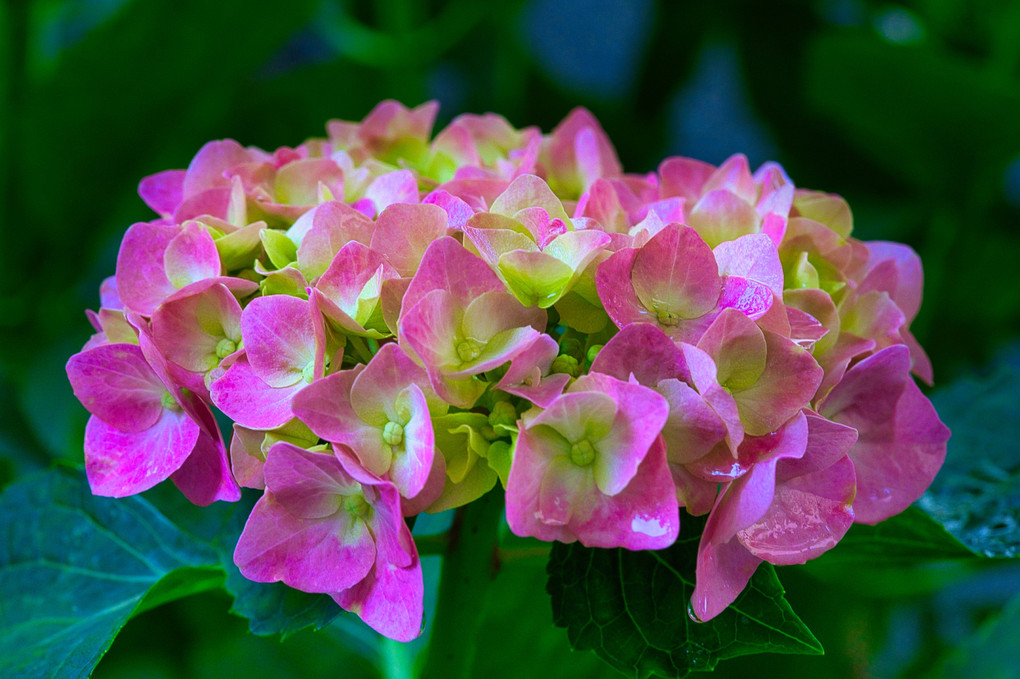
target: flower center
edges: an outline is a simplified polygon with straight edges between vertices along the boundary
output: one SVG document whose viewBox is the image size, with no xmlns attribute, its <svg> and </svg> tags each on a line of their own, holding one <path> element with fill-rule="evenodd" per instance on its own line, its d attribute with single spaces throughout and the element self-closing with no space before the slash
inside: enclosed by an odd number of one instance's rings
<svg viewBox="0 0 1020 679">
<path fill-rule="evenodd" d="M 472 361 L 478 358 L 481 353 L 481 345 L 476 341 L 472 339 L 465 339 L 457 344 L 456 349 L 459 358 L 464 363 Z"/>
<path fill-rule="evenodd" d="M 668 310 L 658 310 L 656 316 L 659 324 L 664 326 L 671 327 L 679 324 L 680 318 L 678 315 Z"/>
<path fill-rule="evenodd" d="M 353 518 L 357 518 L 362 516 L 369 510 L 369 504 L 361 493 L 345 496 L 342 501 L 342 508 Z"/>
<path fill-rule="evenodd" d="M 222 359 L 236 351 L 236 343 L 228 338 L 224 338 L 219 341 L 215 350 L 216 356 L 220 359 Z"/>
<path fill-rule="evenodd" d="M 308 362 L 302 371 L 302 376 L 303 380 L 307 383 L 311 383 L 314 379 L 315 375 L 315 364 L 314 360 L 309 362 Z"/>
<path fill-rule="evenodd" d="M 595 451 L 592 445 L 586 438 L 571 445 L 570 456 L 572 462 L 578 466 L 584 467 L 592 464 L 595 458 Z"/>
<path fill-rule="evenodd" d="M 384 427 L 382 436 L 385 443 L 391 446 L 396 446 L 402 443 L 404 436 L 404 429 L 402 425 L 393 421 L 388 421 Z"/>
<path fill-rule="evenodd" d="M 164 390 L 161 395 L 161 404 L 164 409 L 176 412 L 181 410 L 180 406 L 169 391 Z"/>
</svg>

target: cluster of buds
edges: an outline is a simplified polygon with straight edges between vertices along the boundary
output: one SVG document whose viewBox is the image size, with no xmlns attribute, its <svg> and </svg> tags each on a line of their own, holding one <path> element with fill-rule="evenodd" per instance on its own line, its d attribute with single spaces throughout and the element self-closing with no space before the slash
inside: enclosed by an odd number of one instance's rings
<svg viewBox="0 0 1020 679">
<path fill-rule="evenodd" d="M 838 196 L 795 188 L 780 166 L 768 163 L 753 173 L 739 154 L 717 167 L 688 158 L 671 157 L 647 175 L 625 174 L 605 133 L 588 111 L 576 109 L 547 136 L 534 128 L 518 130 L 498 115 L 462 115 L 432 138 L 435 104 L 410 109 L 384 101 L 360 123 L 330 122 L 327 137 L 270 153 L 225 140 L 205 144 L 187 168 L 144 178 L 138 193 L 160 217 L 128 228 L 114 275 L 102 284 L 100 311 L 88 314 L 97 332 L 66 366 L 75 394 L 91 414 L 84 437 L 86 471 L 93 493 L 117 497 L 141 492 L 168 478 L 195 504 L 238 500 L 241 486 L 262 490 L 237 545 L 234 558 L 245 577 L 329 595 L 387 637 L 406 641 L 421 633 L 423 584 L 419 557 L 406 517 L 463 506 L 501 484 L 509 527 L 518 535 L 605 548 L 662 549 L 677 540 L 681 512 L 708 516 L 698 555 L 692 615 L 709 620 L 736 599 L 759 563 L 800 564 L 835 546 L 853 522 L 875 523 L 899 512 L 920 496 L 943 463 L 949 433 L 910 375 L 931 382 L 931 365 L 908 329 L 921 303 L 921 261 L 906 245 L 854 240 L 849 206 Z M 235 423 L 228 447 L 214 418 L 213 405 Z"/>
</svg>

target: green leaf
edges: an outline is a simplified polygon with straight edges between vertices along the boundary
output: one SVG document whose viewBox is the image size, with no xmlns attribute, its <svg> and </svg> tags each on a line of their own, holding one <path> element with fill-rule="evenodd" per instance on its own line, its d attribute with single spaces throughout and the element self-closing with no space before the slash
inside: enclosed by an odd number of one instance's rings
<svg viewBox="0 0 1020 679">
<path fill-rule="evenodd" d="M 207 507 L 196 507 L 189 502 L 172 486 L 164 484 L 145 494 L 167 515 L 174 516 L 180 526 L 190 534 L 209 543 L 217 553 L 220 578 L 226 572 L 225 588 L 235 598 L 230 612 L 248 620 L 249 629 L 253 634 L 264 636 L 279 634 L 284 638 L 307 627 L 321 629 L 330 624 L 342 611 L 329 595 L 301 592 L 281 583 L 261 583 L 250 581 L 243 577 L 233 562 L 233 550 L 258 495 L 256 491 L 246 489 L 241 501 L 234 503 L 216 503 Z"/>
<path fill-rule="evenodd" d="M 296 590 L 282 583 L 258 583 L 245 579 L 231 563 L 225 584 L 235 599 L 231 612 L 248 619 L 250 631 L 256 635 L 265 636 L 280 634 L 284 638 L 307 627 L 314 627 L 317 631 L 330 624 L 343 610 L 327 594 L 314 594 Z"/>
<path fill-rule="evenodd" d="M 712 670 L 721 659 L 762 652 L 808 654 L 823 654 L 822 646 L 786 602 L 783 589 L 770 563 L 761 564 L 744 592 L 726 611 L 708 622 L 697 623 L 688 616 L 688 603 L 693 590 L 697 548 L 704 520 L 683 515 L 681 536 L 671 548 L 655 552 L 586 548 L 578 543 L 554 545 L 548 566 L 549 579 L 547 589 L 552 597 L 554 624 L 567 629 L 570 642 L 575 649 L 591 649 L 617 669 L 633 677 L 686 677 L 690 672 Z"/>
<path fill-rule="evenodd" d="M 134 613 L 169 600 L 221 585 L 223 578 L 214 549 L 184 533 L 142 498 L 109 499 L 92 496 L 80 475 L 64 470 L 55 470 L 14 483 L 0 497 L 0 651 L 0 672 L 7 676 L 57 677 L 88 677 L 121 628 Z"/>
<path fill-rule="evenodd" d="M 885 564 L 896 562 L 908 565 L 921 561 L 967 558 L 973 558 L 977 555 L 946 530 L 944 526 L 917 507 L 910 507 L 905 511 L 874 526 L 854 524 L 836 548 L 821 557 L 827 564 L 844 563 L 851 565 L 868 564 L 881 560 Z"/>
<path fill-rule="evenodd" d="M 919 505 L 976 553 L 990 557 L 1020 557 L 1020 430 L 1016 423 L 1016 405 L 1020 400 L 1020 349 L 1014 348 L 998 359 L 983 376 L 960 379 L 949 387 L 933 394 L 932 400 L 940 416 L 953 432 L 944 467 Z"/>
</svg>

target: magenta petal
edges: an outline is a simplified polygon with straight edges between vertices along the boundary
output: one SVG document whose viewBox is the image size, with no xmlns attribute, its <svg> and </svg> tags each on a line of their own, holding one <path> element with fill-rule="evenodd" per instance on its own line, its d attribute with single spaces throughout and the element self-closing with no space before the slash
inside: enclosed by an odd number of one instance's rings
<svg viewBox="0 0 1020 679">
<path fill-rule="evenodd" d="M 75 395 L 88 411 L 116 429 L 126 433 L 135 433 L 145 431 L 156 424 L 163 410 L 162 397 L 168 390 L 146 361 L 140 348 L 136 345 L 119 343 L 100 345 L 74 355 L 68 361 L 66 370 Z"/>
<path fill-rule="evenodd" d="M 701 192 L 706 194 L 719 189 L 724 189 L 734 194 L 750 204 L 757 198 L 757 187 L 749 168 L 748 159 L 742 154 L 737 153 L 727 158 L 706 180 Z"/>
<path fill-rule="evenodd" d="M 852 420 L 850 427 L 865 422 L 877 426 L 887 421 L 899 401 L 909 379 L 909 351 L 901 344 L 881 350 L 859 362 L 850 369 L 820 404 L 819 414 L 836 421 Z"/>
<path fill-rule="evenodd" d="M 608 548 L 621 547 L 632 550 L 662 549 L 673 544 L 678 536 L 680 521 L 677 497 L 661 440 L 657 440 L 644 458 L 631 482 L 619 493 L 610 497 L 600 497 L 587 520 L 571 527 L 581 542 L 587 546 Z"/>
<path fill-rule="evenodd" d="M 313 364 L 321 348 L 317 347 L 311 304 L 306 300 L 285 295 L 272 295 L 253 299 L 244 310 L 241 319 L 241 326 L 246 354 L 253 371 L 268 384 L 275 387 L 290 386 L 301 380 L 308 365 Z"/>
<path fill-rule="evenodd" d="M 521 432 L 516 442 L 514 455 L 506 488 L 506 514 L 508 525 L 515 534 L 521 536 L 533 536 L 545 540 L 559 539 L 568 543 L 575 539 L 563 529 L 564 518 L 559 518 L 557 525 L 550 525 L 543 521 L 543 516 L 539 508 L 539 497 L 542 487 L 543 480 L 550 462 L 550 458 L 562 451 L 549 450 L 537 433 L 526 427 Z"/>
<path fill-rule="evenodd" d="M 341 607 L 359 615 L 365 623 L 378 632 L 392 639 L 403 642 L 411 641 L 420 635 L 423 622 L 423 576 L 417 558 L 412 566 L 404 567 L 378 563 L 358 585 L 332 596 Z"/>
<path fill-rule="evenodd" d="M 327 201 L 302 216 L 288 232 L 288 236 L 300 242 L 297 252 L 297 261 L 300 268 L 311 280 L 325 271 L 336 254 L 347 244 L 353 241 L 367 245 L 370 240 L 374 225 L 372 221 L 349 205 L 339 201 Z"/>
<path fill-rule="evenodd" d="M 273 492 L 274 499 L 283 508 L 294 516 L 309 519 L 322 519 L 334 515 L 338 510 L 342 493 L 360 491 L 360 486 L 345 470 L 342 464 L 330 452 L 312 452 L 284 442 L 276 444 L 269 450 L 263 470 L 267 488 Z"/>
<path fill-rule="evenodd" d="M 663 161 L 658 168 L 661 183 L 660 192 L 662 197 L 678 196 L 686 199 L 690 206 L 702 195 L 705 183 L 714 171 L 715 167 L 705 162 L 689 158 L 679 157 L 670 157 Z"/>
<path fill-rule="evenodd" d="M 763 316 L 772 306 L 776 298 L 768 287 L 763 283 L 748 279 L 734 276 L 724 276 L 723 281 L 723 288 L 718 300 L 718 309 L 734 308 L 749 318 L 757 319 Z"/>
<path fill-rule="evenodd" d="M 376 214 L 382 213 L 388 206 L 399 203 L 418 203 L 418 184 L 413 173 L 408 170 L 398 170 L 381 175 L 374 180 L 365 191 L 365 198 L 374 204 Z"/>
<path fill-rule="evenodd" d="M 434 204 L 443 209 L 447 215 L 447 224 L 450 229 L 461 230 L 466 222 L 473 216 L 474 210 L 463 200 L 454 196 L 442 189 L 437 189 L 428 195 L 422 200 L 422 204 Z"/>
<path fill-rule="evenodd" d="M 923 396 L 913 380 L 906 376 L 902 392 L 893 407 L 883 413 L 866 402 L 848 404 L 841 410 L 832 412 L 829 398 L 822 405 L 822 411 L 831 419 L 857 429 L 860 437 L 849 453 L 857 474 L 857 496 L 854 502 L 855 521 L 862 523 L 874 524 L 900 512 L 917 499 L 928 487 L 944 461 L 950 432 L 940 420 L 929 400 Z M 871 377 L 875 386 L 875 400 L 881 397 L 877 387 L 884 381 L 875 373 L 879 366 L 891 363 L 882 355 L 894 349 L 900 356 L 898 371 L 901 375 L 906 373 L 903 347 L 892 347 L 875 354 L 848 371 L 843 383 L 832 390 L 831 404 L 843 403 L 848 393 L 854 390 L 858 383 Z"/>
<path fill-rule="evenodd" d="M 229 451 L 231 468 L 239 486 L 263 490 L 265 486 L 263 471 L 264 463 L 264 454 L 260 450 L 265 436 L 264 432 L 253 430 L 234 424 Z"/>
<path fill-rule="evenodd" d="M 169 244 L 180 231 L 180 227 L 145 223 L 136 223 L 128 229 L 121 243 L 117 261 L 116 282 L 121 299 L 126 306 L 137 313 L 148 315 L 168 296 L 177 290 L 167 277 L 164 262 L 164 254 Z"/>
<path fill-rule="evenodd" d="M 596 458 L 594 465 L 595 477 L 600 491 L 608 495 L 616 495 L 630 482 L 649 449 L 660 433 L 668 416 L 669 406 L 664 398 L 649 388 L 596 373 L 589 373 L 576 381 L 571 387 L 571 392 L 580 393 L 589 390 L 610 396 L 617 406 L 610 430 L 597 444 L 600 453 Z"/>
<path fill-rule="evenodd" d="M 777 484 L 773 501 L 767 513 L 758 521 L 738 533 L 738 540 L 753 554 L 775 565 L 800 564 L 819 556 L 836 545 L 853 523 L 854 515 L 851 505 L 855 491 L 854 464 L 845 456 L 827 468 Z"/>
<path fill-rule="evenodd" d="M 908 322 L 916 316 L 920 308 L 923 285 L 923 275 L 920 257 L 909 247 L 901 244 L 881 241 L 872 241 L 865 244 L 869 252 L 868 271 L 861 283 L 861 291 L 865 292 L 873 289 L 887 292 L 904 314 Z"/>
<path fill-rule="evenodd" d="M 379 215 L 371 241 L 371 247 L 382 254 L 393 268 L 402 276 L 409 277 L 414 276 L 425 252 L 432 242 L 446 235 L 448 226 L 446 213 L 439 207 L 434 205 L 397 203 L 389 206 Z"/>
<path fill-rule="evenodd" d="M 123 497 L 147 490 L 167 478 L 181 466 L 194 448 L 200 433 L 199 427 L 185 412 L 164 410 L 160 418 L 151 428 L 135 433 L 125 433 L 110 426 L 94 415 L 90 418 L 86 427 L 84 445 L 86 473 L 93 494 L 111 497 Z"/>
<path fill-rule="evenodd" d="M 746 432 L 753 435 L 761 435 L 774 431 L 787 420 L 809 403 L 822 379 L 823 371 L 810 353 L 790 340 L 770 332 L 764 332 L 767 348 L 765 369 L 760 378 L 750 387 L 734 394 Z"/>
<path fill-rule="evenodd" d="M 695 586 L 691 601 L 693 612 L 698 620 L 707 621 L 715 617 L 728 607 L 742 592 L 762 560 L 750 552 L 736 538 L 720 544 L 709 544 L 704 534 L 699 547 L 697 560 Z"/>
<path fill-rule="evenodd" d="M 495 388 L 502 389 L 506 386 L 524 383 L 530 377 L 540 376 L 548 373 L 553 361 L 558 354 L 559 344 L 549 335 L 542 332 L 530 345 L 515 356 L 503 377 L 497 384 Z"/>
<path fill-rule="evenodd" d="M 222 358 L 217 354 L 221 340 L 228 339 L 236 344 L 240 343 L 241 335 L 240 321 L 242 312 L 241 307 L 234 296 L 223 284 L 213 284 L 192 294 L 173 297 L 161 305 L 154 313 L 152 319 L 153 340 L 163 355 L 169 360 L 190 371 L 204 373 L 216 367 Z"/>
<path fill-rule="evenodd" d="M 458 369 L 462 362 L 457 353 L 455 345 L 464 312 L 457 304 L 453 294 L 444 290 L 434 290 L 424 297 L 410 311 L 404 310 L 399 329 L 400 340 L 421 359 L 434 385 L 439 372 L 448 372 Z"/>
<path fill-rule="evenodd" d="M 195 505 L 206 506 L 217 500 L 233 502 L 239 500 L 241 496 L 240 489 L 233 476 L 223 443 L 203 431 L 191 453 L 180 467 L 170 476 L 174 483 L 183 494 Z"/>
<path fill-rule="evenodd" d="M 431 389 L 427 376 L 420 366 L 413 362 L 397 344 L 390 343 L 383 345 L 351 386 L 350 397 L 355 412 L 368 421 L 367 411 L 359 407 L 363 404 L 370 405 L 373 411 L 378 411 L 383 403 L 392 403 L 400 392 L 410 384 L 416 384 L 422 391 L 431 407 L 438 410 L 445 407 Z"/>
<path fill-rule="evenodd" d="M 858 439 L 858 433 L 854 428 L 831 421 L 809 410 L 804 410 L 808 426 L 808 441 L 804 456 L 798 459 L 785 459 L 777 466 L 777 481 L 782 481 L 826 469 L 844 457 Z"/>
<path fill-rule="evenodd" d="M 185 200 L 205 190 L 213 188 L 230 187 L 230 181 L 226 176 L 226 172 L 237 166 L 254 160 L 251 154 L 233 139 L 208 142 L 202 147 L 190 163 L 183 181 L 182 190 Z"/>
<path fill-rule="evenodd" d="M 234 561 L 247 579 L 259 582 L 281 581 L 305 592 L 335 592 L 355 585 L 369 573 L 375 560 L 375 549 L 371 534 L 364 522 L 358 519 L 351 522 L 343 512 L 320 519 L 307 519 L 295 516 L 280 505 L 269 490 L 256 504 L 235 547 Z"/>
<path fill-rule="evenodd" d="M 291 407 L 291 399 L 306 385 L 302 380 L 291 386 L 276 388 L 270 386 L 256 375 L 246 358 L 240 358 L 221 376 L 212 383 L 211 388 L 212 401 L 223 413 L 242 426 L 252 429 L 265 430 L 278 428 L 294 417 Z"/>
<path fill-rule="evenodd" d="M 705 536 L 712 544 L 719 544 L 730 539 L 739 531 L 760 520 L 772 503 L 776 482 L 776 466 L 780 460 L 803 457 L 807 444 L 808 430 L 805 415 L 800 414 L 775 433 L 768 436 L 745 438 L 739 452 L 741 460 L 751 464 L 749 471 L 733 481 L 719 497 L 705 530 Z"/>
<path fill-rule="evenodd" d="M 622 328 L 629 324 L 637 322 L 656 322 L 655 316 L 648 311 L 637 297 L 630 279 L 631 273 L 638 250 L 634 248 L 622 248 L 598 265 L 595 276 L 596 286 L 599 298 L 606 312 L 617 326 Z"/>
<path fill-rule="evenodd" d="M 633 323 L 626 326 L 600 350 L 591 367 L 591 372 L 603 373 L 627 382 L 632 374 L 640 384 L 654 388 L 657 383 L 665 379 L 677 378 L 686 381 L 689 377 L 688 367 L 681 351 L 667 335 L 656 325 L 648 323 Z"/>
<path fill-rule="evenodd" d="M 718 443 L 726 438 L 728 431 L 722 419 L 692 387 L 676 379 L 667 379 L 659 382 L 655 390 L 666 399 L 670 408 L 669 417 L 661 432 L 666 443 L 669 462 L 685 464 L 703 457 Z"/>
<path fill-rule="evenodd" d="M 478 296 L 488 291 L 505 291 L 505 287 L 486 263 L 480 258 L 470 253 L 452 237 L 446 236 L 435 241 L 427 248 L 419 266 L 418 270 L 404 294 L 402 305 L 402 314 L 406 314 L 425 296 L 435 290 L 444 290 L 452 295 L 460 307 L 465 308 Z"/>
<path fill-rule="evenodd" d="M 692 228 L 678 225 L 669 225 L 638 250 L 630 276 L 635 293 L 645 308 L 654 314 L 672 313 L 684 319 L 696 318 L 713 309 L 719 299 L 720 281 L 717 264 L 710 248 Z"/>
<path fill-rule="evenodd" d="M 433 428 L 425 396 L 416 384 L 410 384 L 405 391 L 406 406 L 412 412 L 409 421 L 403 425 L 404 440 L 402 453 L 395 455 L 389 473 L 394 485 L 403 497 L 411 498 L 419 494 L 425 486 L 432 468 L 435 449 Z"/>
<path fill-rule="evenodd" d="M 351 404 L 351 386 L 358 375 L 364 370 L 364 366 L 358 366 L 350 370 L 343 370 L 316 380 L 304 388 L 294 399 L 292 406 L 294 413 L 317 435 L 327 440 L 353 447 L 360 428 L 365 426 L 365 422 L 356 414 Z"/>
<path fill-rule="evenodd" d="M 540 483 L 537 507 L 535 518 L 542 523 L 552 527 L 566 526 L 575 518 L 586 519 L 590 517 L 591 511 L 601 498 L 595 486 L 591 470 L 574 465 L 567 457 L 560 455 L 550 459 Z M 574 532 L 567 527 L 567 534 Z"/>
<path fill-rule="evenodd" d="M 183 183 L 186 172 L 182 170 L 168 170 L 143 178 L 139 184 L 138 193 L 147 206 L 157 213 L 163 216 L 168 216 L 173 214 L 176 208 L 183 201 Z"/>
</svg>

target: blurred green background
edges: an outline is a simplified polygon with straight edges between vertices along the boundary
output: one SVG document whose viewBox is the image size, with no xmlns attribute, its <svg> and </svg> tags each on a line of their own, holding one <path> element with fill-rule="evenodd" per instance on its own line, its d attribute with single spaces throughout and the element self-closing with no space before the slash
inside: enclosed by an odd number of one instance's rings
<svg viewBox="0 0 1020 679">
<path fill-rule="evenodd" d="M 668 155 L 689 155 L 714 163 L 743 151 L 755 166 L 768 159 L 780 162 L 799 186 L 841 193 L 854 209 L 856 237 L 907 242 L 921 254 L 926 274 L 924 305 L 913 329 L 934 362 L 937 385 L 966 382 L 942 402 L 980 402 L 983 384 L 1016 363 L 1020 311 L 1020 4 L 1010 0 L 920 0 L 896 4 L 861 0 L 673 2 L 666 0 L 389 0 L 368 3 L 310 0 L 271 3 L 252 0 L 7 0 L 0 7 L 0 409 L 0 484 L 61 459 L 79 461 L 86 413 L 72 397 L 62 366 L 91 333 L 82 309 L 98 306 L 98 283 L 113 272 L 118 243 L 127 225 L 153 217 L 135 193 L 139 178 L 164 169 L 185 167 L 205 140 L 229 137 L 268 149 L 322 135 L 328 118 L 359 120 L 384 97 L 415 105 L 432 98 L 441 101 L 437 130 L 458 113 L 496 111 L 518 126 L 537 125 L 548 132 L 573 106 L 585 105 L 600 119 L 629 172 L 651 171 Z M 851 581 L 818 568 L 780 570 L 790 601 L 829 651 L 825 658 L 766 657 L 722 664 L 719 677 L 768 670 L 778 676 L 955 676 L 963 669 L 985 678 L 1012 666 L 1004 649 L 1020 647 L 1020 604 L 1008 601 L 1020 587 L 1020 570 L 1009 560 L 982 565 L 930 564 L 898 569 L 865 569 Z M 400 652 L 374 642 L 349 621 L 280 642 L 247 635 L 245 621 L 228 615 L 229 597 L 210 593 L 156 609 L 130 623 L 96 673 L 96 677 L 331 676 L 374 676 L 370 657 Z M 617 676 L 587 654 L 570 654 L 563 631 L 533 620 L 550 620 L 542 563 L 538 560 L 506 568 L 478 655 L 487 675 L 518 676 L 520 662 L 552 663 L 549 676 Z M 995 472 L 1008 477 L 1020 468 L 1013 380 L 1000 388 L 1002 418 L 987 421 L 1007 453 Z M 973 412 L 957 407 L 961 421 L 976 422 Z"/>
</svg>

